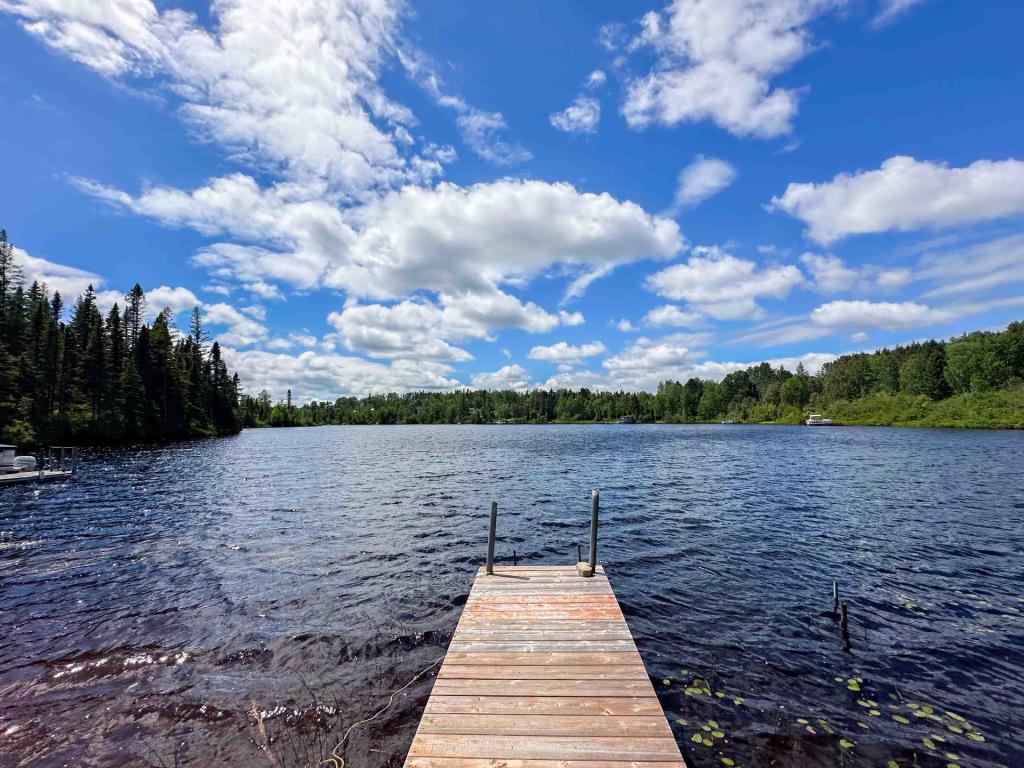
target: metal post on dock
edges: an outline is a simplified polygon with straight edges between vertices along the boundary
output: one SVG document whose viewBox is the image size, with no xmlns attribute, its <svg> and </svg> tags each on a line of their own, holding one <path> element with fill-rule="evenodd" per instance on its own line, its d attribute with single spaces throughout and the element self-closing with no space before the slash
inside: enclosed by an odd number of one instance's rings
<svg viewBox="0 0 1024 768">
<path fill-rule="evenodd" d="M 486 574 L 490 575 L 493 574 L 493 566 L 495 545 L 496 533 L 497 513 L 498 507 L 497 502 L 492 501 L 491 505 L 487 555 L 486 568 Z"/>
<path fill-rule="evenodd" d="M 599 520 L 599 491 L 595 488 L 592 493 L 591 525 L 588 561 L 585 563 L 579 562 L 577 566 L 578 573 L 584 577 L 591 577 L 596 573 L 597 553 L 597 543 Z"/>
<path fill-rule="evenodd" d="M 590 537 L 589 564 L 593 573 L 596 570 L 597 556 L 597 549 L 599 518 L 599 490 L 593 489 L 592 494 L 591 528 Z"/>
<path fill-rule="evenodd" d="M 73 476 L 76 474 L 78 466 L 78 448 L 73 446 L 71 454 L 71 475 Z"/>
</svg>

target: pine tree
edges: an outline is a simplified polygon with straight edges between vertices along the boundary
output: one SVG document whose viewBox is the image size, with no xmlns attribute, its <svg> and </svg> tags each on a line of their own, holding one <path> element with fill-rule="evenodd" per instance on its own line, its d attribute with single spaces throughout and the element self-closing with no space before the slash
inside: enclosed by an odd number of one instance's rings
<svg viewBox="0 0 1024 768">
<path fill-rule="evenodd" d="M 125 304 L 124 325 L 129 347 L 134 347 L 137 342 L 140 331 L 143 324 L 147 303 L 144 292 L 140 284 L 136 283 L 130 291 L 125 295 Z"/>
<path fill-rule="evenodd" d="M 13 297 L 16 288 L 20 287 L 22 282 L 22 270 L 15 260 L 12 245 L 9 241 L 5 230 L 0 229 L 0 344 L 10 344 L 8 324 L 9 314 L 11 310 L 9 303 Z"/>
</svg>

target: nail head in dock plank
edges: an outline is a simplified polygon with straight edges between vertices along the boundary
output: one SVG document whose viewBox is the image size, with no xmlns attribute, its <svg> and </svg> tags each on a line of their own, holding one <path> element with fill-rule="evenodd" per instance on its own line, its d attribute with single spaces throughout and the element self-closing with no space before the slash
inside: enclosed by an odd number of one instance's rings
<svg viewBox="0 0 1024 768">
<path fill-rule="evenodd" d="M 603 568 L 589 578 L 579 577 L 575 566 L 495 566 L 493 575 L 480 569 L 430 696 L 404 766 L 410 768 L 686 768 Z"/>
</svg>

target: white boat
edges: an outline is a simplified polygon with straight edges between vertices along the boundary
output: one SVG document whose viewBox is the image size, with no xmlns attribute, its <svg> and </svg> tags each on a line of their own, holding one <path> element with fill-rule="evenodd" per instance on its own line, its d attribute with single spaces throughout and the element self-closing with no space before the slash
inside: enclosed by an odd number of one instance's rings
<svg viewBox="0 0 1024 768">
<path fill-rule="evenodd" d="M 824 418 L 819 414 L 810 414 L 805 423 L 807 426 L 829 426 L 834 424 L 833 420 Z"/>
<path fill-rule="evenodd" d="M 12 445 L 0 445 L 0 473 L 12 473 L 18 471 L 15 462 L 15 457 L 16 447 Z"/>
</svg>

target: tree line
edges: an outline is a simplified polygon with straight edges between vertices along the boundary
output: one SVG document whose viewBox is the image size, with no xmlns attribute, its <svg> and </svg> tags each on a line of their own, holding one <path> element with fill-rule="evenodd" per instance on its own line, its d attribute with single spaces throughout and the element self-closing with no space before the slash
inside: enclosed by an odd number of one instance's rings
<svg viewBox="0 0 1024 768">
<path fill-rule="evenodd" d="M 1019 386 L 1024 378 L 1024 323 L 1014 322 L 1003 332 L 973 332 L 948 341 L 929 341 L 864 353 L 844 355 L 826 364 L 813 376 L 799 366 L 793 371 L 763 363 L 730 373 L 720 381 L 692 378 L 683 383 L 673 380 L 662 382 L 655 393 L 573 389 L 514 391 L 459 390 L 452 392 L 422 392 L 347 397 L 293 406 L 290 391 L 286 401 L 274 403 L 269 392 L 241 397 L 241 416 L 244 426 L 293 426 L 341 424 L 533 423 L 611 421 L 628 416 L 642 422 L 694 423 L 722 421 L 799 423 L 812 411 L 826 410 L 831 405 L 874 397 L 895 397 L 941 401 L 956 395 L 973 395 Z"/>
<path fill-rule="evenodd" d="M 123 308 L 117 303 L 103 316 L 91 285 L 74 303 L 66 320 L 65 298 L 37 281 L 26 287 L 6 232 L 0 229 L 0 440 L 22 446 L 73 443 L 104 444 L 157 441 L 235 433 L 242 427 L 238 406 L 239 379 L 228 371 L 217 342 L 208 347 L 198 306 L 193 311 L 187 336 L 176 331 L 169 308 L 160 312 L 148 323 L 145 291 L 137 284 L 125 295 Z"/>
</svg>

